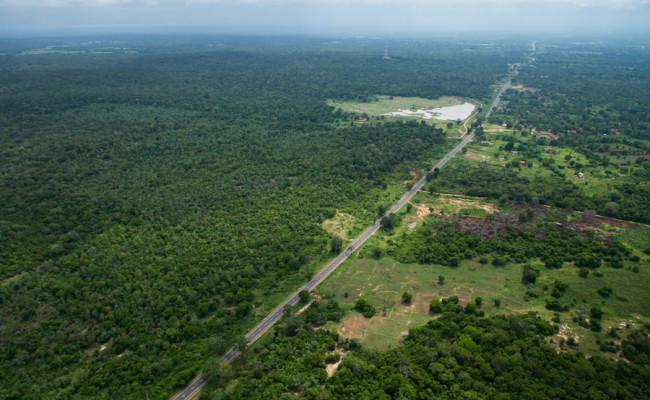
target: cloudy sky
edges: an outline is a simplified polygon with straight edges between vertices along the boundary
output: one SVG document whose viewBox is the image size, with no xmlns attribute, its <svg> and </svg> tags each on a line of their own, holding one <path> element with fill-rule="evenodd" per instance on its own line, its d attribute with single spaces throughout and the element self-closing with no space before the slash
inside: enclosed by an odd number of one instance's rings
<svg viewBox="0 0 650 400">
<path fill-rule="evenodd" d="M 600 32 L 623 30 L 650 31 L 650 0 L 0 0 L 0 34 L 63 32 L 67 31 L 102 32 L 151 32 L 192 30 L 202 31 L 252 28 L 280 32 L 434 32 L 483 30 L 496 31 L 574 31 L 588 30 Z"/>
</svg>

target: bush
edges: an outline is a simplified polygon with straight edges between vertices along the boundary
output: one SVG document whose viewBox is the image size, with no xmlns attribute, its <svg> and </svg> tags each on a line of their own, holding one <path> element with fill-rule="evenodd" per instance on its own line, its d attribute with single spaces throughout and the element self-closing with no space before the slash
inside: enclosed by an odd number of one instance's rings
<svg viewBox="0 0 650 400">
<path fill-rule="evenodd" d="M 410 304 L 412 300 L 412 294 L 408 293 L 409 292 L 404 292 L 401 297 L 404 304 Z"/>
<path fill-rule="evenodd" d="M 310 293 L 306 290 L 301 290 L 298 295 L 299 298 L 301 303 L 306 303 L 308 302 L 310 297 Z"/>
<path fill-rule="evenodd" d="M 492 265 L 497 266 L 505 266 L 508 261 L 508 257 L 502 256 L 497 256 L 499 257 L 495 257 L 492 261 Z"/>
<path fill-rule="evenodd" d="M 455 305 L 459 304 L 459 297 L 454 295 L 447 298 L 443 298 L 441 302 L 442 302 L 443 305 L 453 304 Z"/>
<path fill-rule="evenodd" d="M 340 359 L 340 353 L 336 352 L 329 354 L 325 357 L 325 363 L 328 364 L 333 364 L 337 363 Z"/>
<path fill-rule="evenodd" d="M 555 299 L 547 299 L 546 301 L 545 308 L 551 310 L 557 311 L 561 312 L 566 311 L 570 308 L 566 305 L 562 304 L 559 300 Z"/>
<path fill-rule="evenodd" d="M 534 284 L 536 281 L 536 279 L 539 275 L 539 271 L 528 264 L 523 265 L 522 278 L 522 282 L 525 284 Z"/>
<path fill-rule="evenodd" d="M 360 298 L 356 300 L 355 304 L 354 309 L 358 311 L 366 318 L 372 318 L 376 313 L 377 312 L 375 308 L 363 298 Z"/>
<path fill-rule="evenodd" d="M 602 287 L 596 291 L 598 292 L 597 293 L 603 297 L 607 298 L 608 297 L 613 293 L 613 289 L 610 285 Z"/>
<path fill-rule="evenodd" d="M 432 314 L 438 314 L 442 312 L 443 310 L 443 306 L 442 302 L 438 299 L 434 299 L 430 302 L 429 307 L 429 312 Z"/>
<path fill-rule="evenodd" d="M 595 332 L 600 332 L 602 331 L 602 327 L 599 321 L 595 319 L 591 319 L 590 322 L 590 330 L 594 331 Z"/>
<path fill-rule="evenodd" d="M 603 312 L 600 307 L 596 306 L 595 306 L 591 308 L 590 313 L 590 318 L 593 319 L 601 319 L 603 315 Z"/>
</svg>

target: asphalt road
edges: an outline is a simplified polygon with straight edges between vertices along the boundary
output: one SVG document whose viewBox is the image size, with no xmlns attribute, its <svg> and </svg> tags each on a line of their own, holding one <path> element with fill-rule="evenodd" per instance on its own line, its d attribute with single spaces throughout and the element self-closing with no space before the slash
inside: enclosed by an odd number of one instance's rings
<svg viewBox="0 0 650 400">
<path fill-rule="evenodd" d="M 285 306 L 297 304 L 299 300 L 298 293 L 303 290 L 311 291 L 324 280 L 357 249 L 379 230 L 381 221 L 377 221 L 358 238 L 308 282 L 289 298 L 283 302 L 244 337 L 250 344 L 260 338 L 265 332 L 282 318 Z M 207 382 L 202 374 L 182 391 L 175 396 L 172 400 L 187 400 L 197 393 Z M 422 177 L 385 215 L 396 213 L 426 184 L 426 177 Z M 459 151 L 470 141 L 475 137 L 472 132 L 466 138 L 431 169 L 431 173 L 437 168 L 441 168 Z M 485 119 L 489 117 L 504 91 L 510 86 L 511 81 L 507 81 L 502 87 L 487 113 Z M 233 347 L 222 358 L 229 363 L 238 357 L 241 353 Z"/>
</svg>

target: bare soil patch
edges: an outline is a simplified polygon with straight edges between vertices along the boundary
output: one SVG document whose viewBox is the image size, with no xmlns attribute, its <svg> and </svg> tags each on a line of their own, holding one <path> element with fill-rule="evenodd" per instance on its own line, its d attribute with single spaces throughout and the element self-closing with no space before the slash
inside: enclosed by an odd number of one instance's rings
<svg viewBox="0 0 650 400">
<path fill-rule="evenodd" d="M 416 216 L 410 216 L 406 217 L 404 222 L 409 229 L 413 229 L 428 216 L 432 213 L 427 205 L 416 205 L 410 202 L 409 203 L 417 209 Z"/>
<path fill-rule="evenodd" d="M 354 217 L 348 214 L 338 213 L 334 218 L 323 221 L 322 225 L 325 230 L 332 235 L 335 235 L 339 237 L 344 240 L 348 240 L 347 233 L 348 229 L 353 225 L 354 221 Z"/>
<path fill-rule="evenodd" d="M 519 85 L 513 85 L 508 88 L 511 89 L 522 91 L 529 91 L 534 92 L 539 90 L 535 88 L 533 88 L 527 87 L 521 84 L 517 84 Z"/>
<path fill-rule="evenodd" d="M 364 317 L 360 314 L 355 312 L 351 315 L 343 319 L 343 326 L 337 330 L 342 337 L 350 339 L 354 338 L 359 339 L 363 338 L 365 329 L 369 326 L 371 320 Z"/>
<path fill-rule="evenodd" d="M 328 364 L 326 365 L 326 369 L 328 376 L 328 378 L 331 377 L 338 368 L 344 357 L 347 352 L 347 351 L 340 349 L 341 350 L 336 350 L 340 353 L 340 357 L 341 357 L 339 361 L 333 364 Z"/>
<path fill-rule="evenodd" d="M 507 213 L 496 212 L 493 206 L 487 204 L 480 207 L 493 214 L 488 218 L 477 218 L 462 216 L 458 216 L 450 218 L 446 221 L 437 225 L 435 229 L 442 229 L 450 223 L 452 224 L 459 223 L 462 231 L 473 234 L 487 240 L 507 234 L 507 226 L 511 225 L 523 229 L 525 224 L 518 220 L 519 214 L 530 209 L 533 211 L 533 216 L 532 221 L 542 220 L 546 214 L 557 212 L 557 210 L 544 207 L 531 207 L 527 205 L 519 205 L 514 203 L 510 205 L 512 211 Z M 526 230 L 530 230 L 530 225 L 526 225 Z"/>
<path fill-rule="evenodd" d="M 500 133 L 506 131 L 511 130 L 511 128 L 509 128 L 502 126 L 495 126 L 484 130 L 487 133 Z"/>
<path fill-rule="evenodd" d="M 493 214 L 497 211 L 495 207 L 491 204 L 486 203 L 482 205 L 479 198 L 470 198 L 462 196 L 444 194 L 440 194 L 439 201 L 440 207 L 444 207 L 445 211 L 452 213 L 457 213 L 461 211 L 461 209 L 471 207 L 483 210 L 491 214 Z"/>
<path fill-rule="evenodd" d="M 463 156 L 468 159 L 476 161 L 484 161 L 488 159 L 489 157 L 483 154 L 478 153 L 472 150 L 468 150 Z"/>
</svg>

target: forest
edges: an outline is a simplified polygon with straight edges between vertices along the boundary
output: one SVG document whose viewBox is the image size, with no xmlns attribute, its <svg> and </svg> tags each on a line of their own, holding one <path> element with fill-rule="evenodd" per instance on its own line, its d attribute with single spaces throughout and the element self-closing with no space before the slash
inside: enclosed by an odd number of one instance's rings
<svg viewBox="0 0 650 400">
<path fill-rule="evenodd" d="M 199 373 L 208 359 L 221 354 L 330 257 L 330 237 L 319 224 L 341 209 L 370 224 L 410 170 L 428 169 L 454 143 L 447 143 L 441 130 L 417 123 L 362 126 L 326 104 L 330 98 L 352 99 L 376 93 L 434 98 L 447 94 L 488 99 L 492 84 L 506 73 L 507 63 L 520 60 L 522 44 L 503 43 L 487 48 L 476 42 L 433 40 L 428 42 L 404 41 L 403 52 L 388 63 L 381 59 L 383 45 L 365 40 L 347 42 L 344 49 L 332 50 L 328 40 L 292 38 L 227 38 L 106 37 L 93 41 L 73 39 L 7 40 L 0 41 L 0 124 L 0 177 L 0 397 L 9 399 L 74 398 L 167 398 Z"/>
<path fill-rule="evenodd" d="M 513 133 L 499 138 L 513 143 L 505 150 L 517 152 L 520 159 L 543 161 L 539 156 L 545 146 L 554 153 L 561 149 L 569 149 L 585 156 L 584 162 L 578 163 L 570 157 L 545 165 L 558 175 L 548 179 L 531 179 L 514 172 L 492 171 L 462 171 L 466 183 L 469 176 L 484 176 L 473 180 L 468 191 L 478 195 L 505 196 L 511 199 L 530 201 L 531 196 L 558 207 L 571 207 L 579 210 L 592 209 L 603 215 L 646 223 L 650 221 L 649 197 L 650 193 L 650 128 L 647 110 L 650 106 L 650 55 L 644 46 L 619 39 L 597 42 L 573 42 L 557 39 L 546 42 L 531 56 L 532 61 L 524 65 L 513 81 L 514 88 L 505 92 L 501 105 L 490 118 L 490 122 L 501 125 Z M 578 188 L 570 181 L 571 174 L 588 171 L 614 182 L 612 188 L 599 187 L 589 192 Z M 527 136 L 532 130 L 553 132 L 558 140 L 540 139 L 536 145 L 517 136 Z M 482 179 L 501 181 L 502 192 L 494 188 L 480 190 Z M 489 140 L 495 136 L 488 134 L 483 137 Z"/>
<path fill-rule="evenodd" d="M 522 65 L 532 55 L 524 39 L 442 38 L 400 40 L 390 60 L 382 59 L 384 42 L 368 38 L 219 36 L 0 39 L 0 337 L 0 399 L 168 398 L 202 372 L 211 380 L 201 399 L 284 398 L 326 399 L 405 398 L 647 398 L 650 353 L 645 324 L 620 341 L 625 362 L 568 350 L 559 352 L 546 340 L 557 328 L 537 315 L 485 315 L 477 302 L 463 306 L 449 299 L 427 325 L 412 328 L 401 346 L 380 353 L 322 327 L 352 311 L 373 319 L 377 309 L 360 297 L 354 311 L 327 297 L 288 310 L 281 324 L 246 351 L 231 367 L 219 359 L 230 346 L 242 346 L 242 335 L 325 264 L 343 244 L 321 224 L 342 211 L 369 227 L 406 188 L 413 171 L 425 172 L 459 142 L 447 138 L 443 129 L 414 121 L 359 124 L 355 116 L 329 106 L 327 100 L 371 101 L 376 95 L 433 98 L 444 96 L 468 97 L 487 104 L 513 64 Z M 533 62 L 522 68 L 514 83 L 534 90 L 509 90 L 489 122 L 512 130 L 495 135 L 478 129 L 479 140 L 505 142 L 498 156 L 508 155 L 508 166 L 454 163 L 428 177 L 427 190 L 482 196 L 522 210 L 518 219 L 496 235 L 487 238 L 463 228 L 463 218 L 447 223 L 427 223 L 394 240 L 388 256 L 400 261 L 450 266 L 474 257 L 495 267 L 538 260 L 550 269 L 571 268 L 590 274 L 639 262 L 638 254 L 619 241 L 535 219 L 538 208 L 547 206 L 595 212 L 648 224 L 648 78 L 648 53 L 643 46 L 602 45 L 595 51 L 561 41 L 560 47 L 539 45 Z M 609 190 L 577 185 L 565 175 L 584 166 L 586 173 L 600 173 Z M 561 281 L 549 288 L 549 310 L 564 312 Z M 558 131 L 559 140 L 531 144 L 531 128 Z M 577 152 L 560 163 L 549 162 L 544 147 Z M 516 280 L 532 284 L 539 272 L 531 265 Z M 593 288 L 601 297 L 618 296 L 616 287 Z M 527 157 L 531 170 L 520 166 L 515 154 Z M 329 376 L 326 368 L 339 362 L 337 371 Z M 525 174 L 539 167 L 545 174 Z"/>
<path fill-rule="evenodd" d="M 247 351 L 235 370 L 220 369 L 220 373 L 211 375 L 214 384 L 202 393 L 200 399 L 269 399 L 286 399 L 298 397 L 308 399 L 414 399 L 535 398 L 592 399 L 597 398 L 648 399 L 650 376 L 648 326 L 641 329 L 623 344 L 635 362 L 615 362 L 601 356 L 585 357 L 584 353 L 571 351 L 558 353 L 547 341 L 547 337 L 554 334 L 557 328 L 533 314 L 484 316 L 480 308 L 473 305 L 464 307 L 451 300 L 446 303 L 439 316 L 422 327 L 412 328 L 401 346 L 388 351 L 380 352 L 365 349 L 331 331 L 317 329 L 300 317 L 295 317 L 261 345 Z M 325 365 L 337 363 L 342 352 L 345 357 L 329 380 Z M 230 379 L 235 379 L 235 387 L 225 389 Z"/>
</svg>

